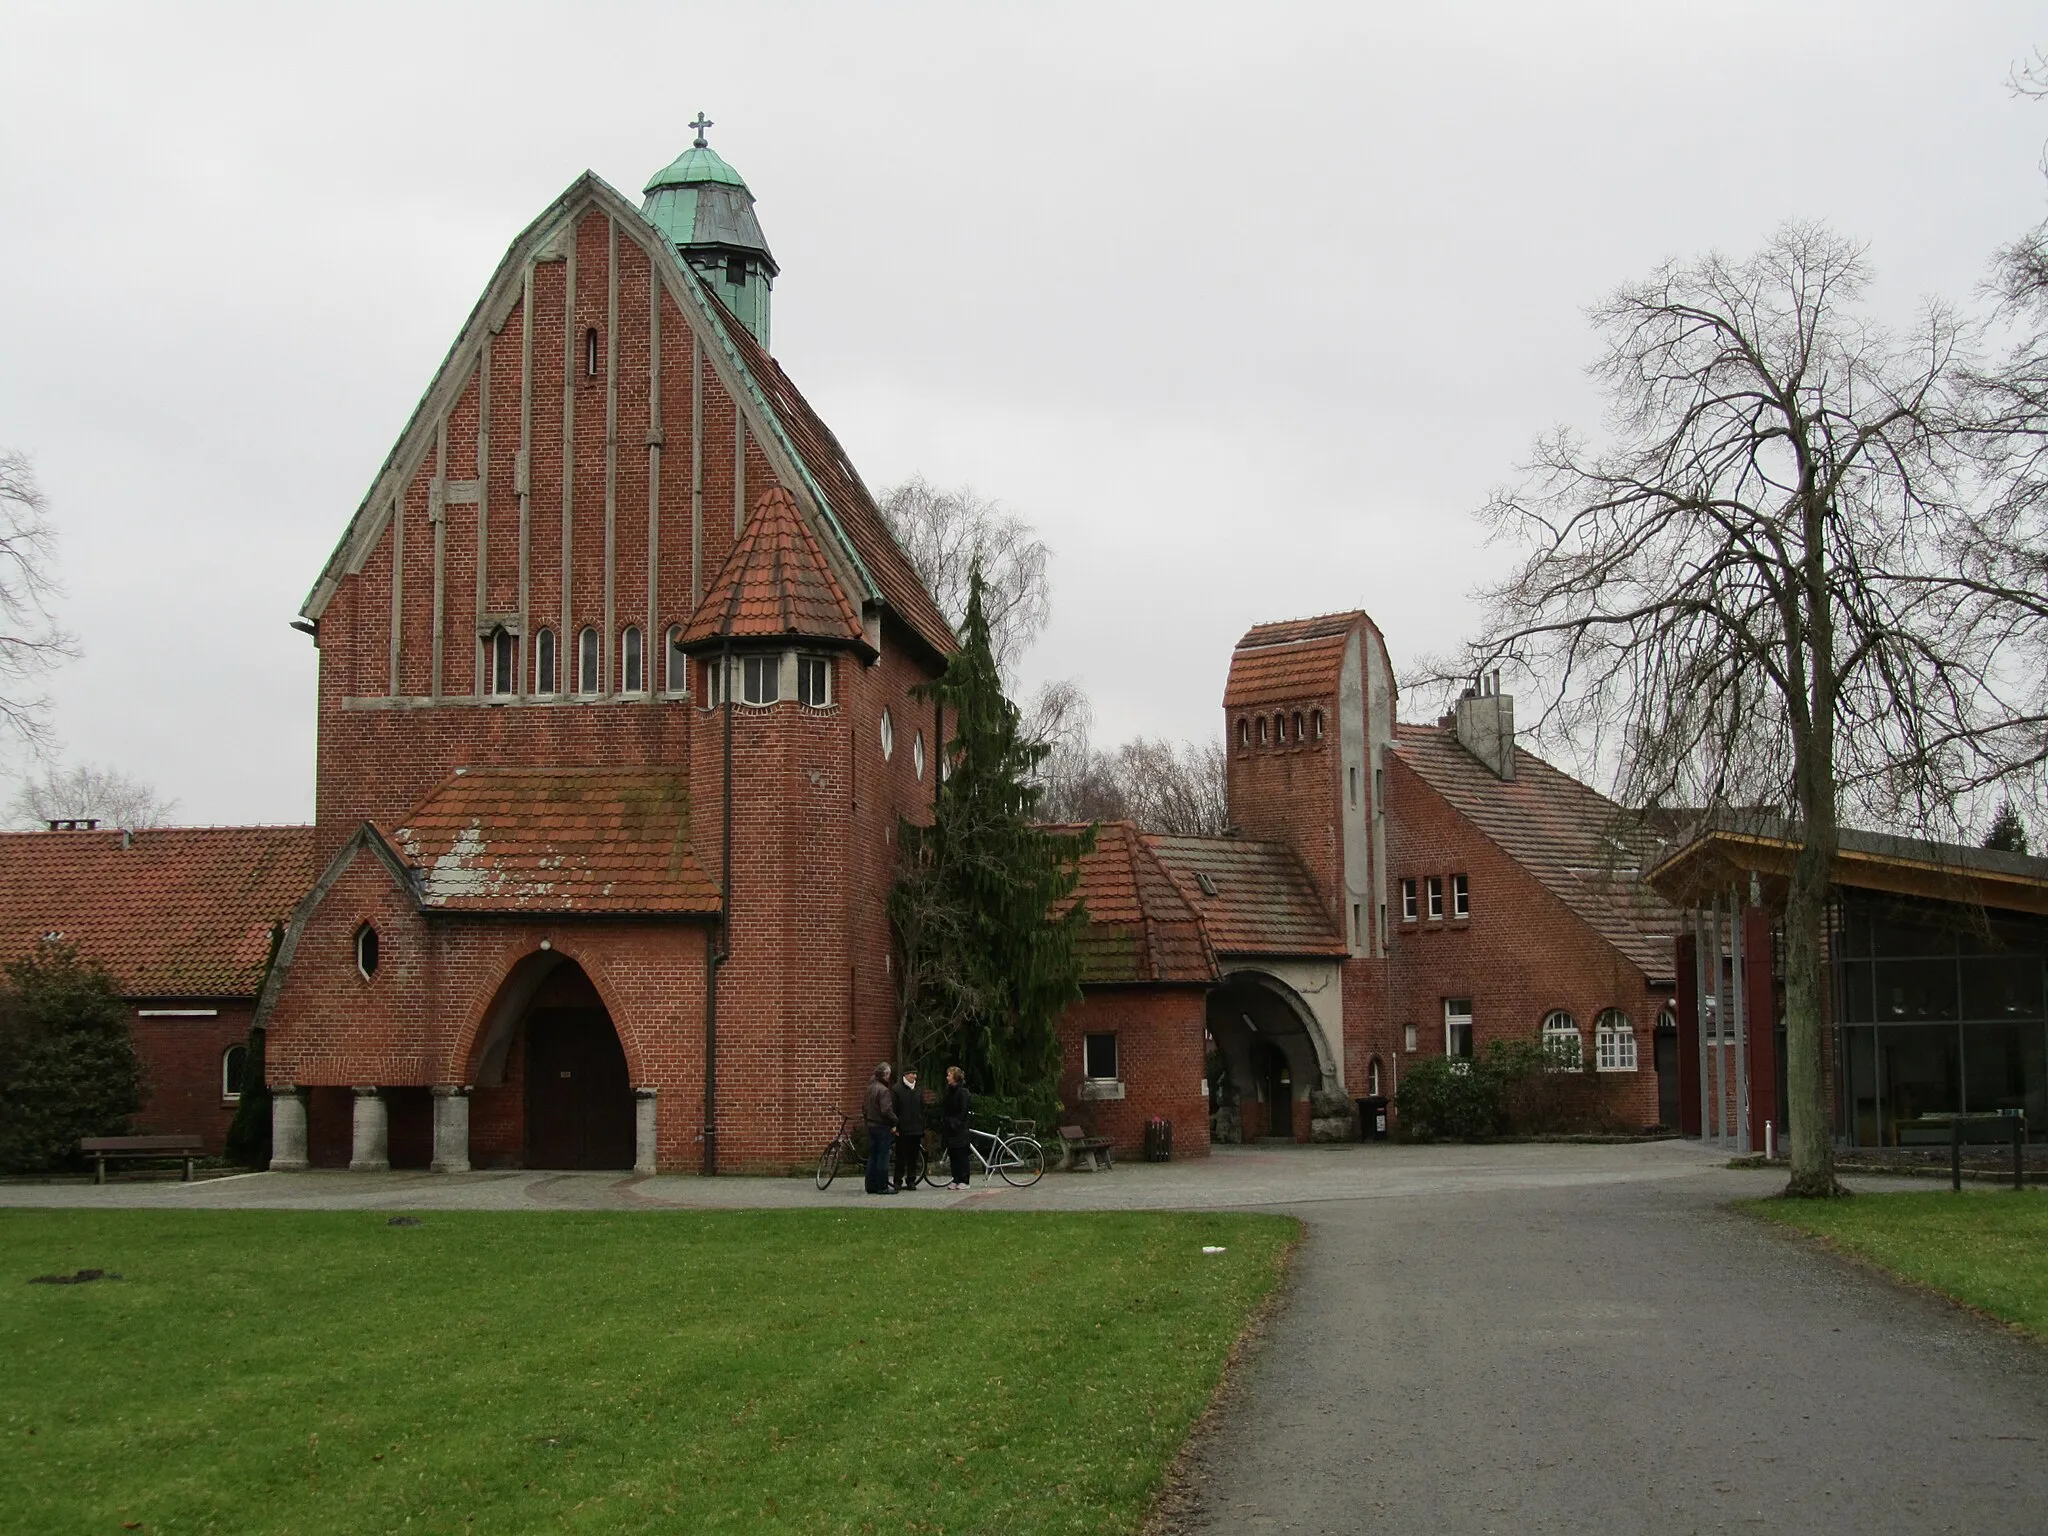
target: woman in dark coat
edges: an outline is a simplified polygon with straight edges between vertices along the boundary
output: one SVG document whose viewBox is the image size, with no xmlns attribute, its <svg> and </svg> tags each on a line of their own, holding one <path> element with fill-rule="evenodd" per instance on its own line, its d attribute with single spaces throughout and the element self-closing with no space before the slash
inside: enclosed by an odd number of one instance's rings
<svg viewBox="0 0 2048 1536">
<path fill-rule="evenodd" d="M 947 1068 L 946 1087 L 942 1103 L 941 1131 L 951 1165 L 952 1182 L 946 1187 L 950 1190 L 968 1189 L 970 1173 L 969 1134 L 971 1097 L 965 1085 L 963 1069 L 956 1065 Z"/>
</svg>

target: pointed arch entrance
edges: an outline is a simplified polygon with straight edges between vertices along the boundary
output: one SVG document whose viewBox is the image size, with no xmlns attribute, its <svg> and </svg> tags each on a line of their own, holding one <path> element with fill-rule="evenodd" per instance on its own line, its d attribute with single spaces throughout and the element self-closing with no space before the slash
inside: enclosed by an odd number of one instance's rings
<svg viewBox="0 0 2048 1536">
<path fill-rule="evenodd" d="M 606 1005 L 586 972 L 573 960 L 552 951 L 529 955 L 513 967 L 494 1002 L 476 1051 L 477 1104 L 472 1123 L 473 1143 L 482 1132 L 499 1159 L 514 1159 L 528 1169 L 627 1170 L 635 1163 L 635 1102 L 626 1055 Z"/>
</svg>

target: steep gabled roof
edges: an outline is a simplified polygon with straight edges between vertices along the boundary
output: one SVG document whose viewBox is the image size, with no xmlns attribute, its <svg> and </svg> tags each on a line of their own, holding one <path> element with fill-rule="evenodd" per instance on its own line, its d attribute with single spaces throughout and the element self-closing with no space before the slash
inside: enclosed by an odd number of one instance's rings
<svg viewBox="0 0 2048 1536">
<path fill-rule="evenodd" d="M 792 496 L 779 486 L 763 493 L 756 501 L 744 529 L 685 632 L 682 643 L 692 645 L 717 639 L 795 637 L 860 642 L 865 640 L 859 616 L 832 575 Z"/>
<path fill-rule="evenodd" d="M 1235 838 L 1149 834 L 1144 838 L 1202 922 L 1211 944 L 1218 955 L 1341 956 L 1347 952 L 1342 934 L 1333 924 L 1304 866 L 1286 845 Z"/>
<path fill-rule="evenodd" d="M 720 892 L 696 861 L 689 839 L 689 799 L 685 774 L 629 770 L 470 769 L 443 781 L 388 839 L 418 874 L 419 900 L 428 912 L 691 915 L 716 913 Z"/>
<path fill-rule="evenodd" d="M 1360 611 L 1256 625 L 1242 637 L 1233 651 L 1224 699 L 1225 708 L 1253 707 L 1337 693 L 1340 683 L 1344 656 L 1352 633 L 1362 624 L 1370 628 L 1372 620 Z"/>
<path fill-rule="evenodd" d="M 1136 828 L 1129 821 L 1099 824 L 1093 850 L 1080 861 L 1077 898 L 1085 904 L 1088 922 L 1078 944 L 1084 984 L 1201 984 L 1216 981 L 1219 973 L 1201 921 Z"/>
<path fill-rule="evenodd" d="M 958 650 L 958 638 L 902 550 L 843 448 L 776 362 L 743 326 L 730 319 L 712 298 L 725 335 L 854 548 L 882 596 L 909 628 L 942 658 Z"/>
<path fill-rule="evenodd" d="M 525 266 L 547 253 L 588 209 L 598 208 L 619 222 L 620 233 L 648 253 L 653 270 L 689 323 L 705 336 L 705 358 L 747 417 L 748 428 L 785 484 L 801 488 L 800 511 L 816 523 L 829 564 L 840 569 L 858 607 L 872 601 L 891 608 L 910 630 L 941 658 L 957 649 L 956 637 L 900 549 L 837 441 L 750 333 L 724 310 L 661 232 L 629 201 L 592 172 L 585 172 L 513 241 L 400 434 L 303 606 L 301 615 L 317 622 L 342 578 L 360 569 L 387 523 L 393 501 L 402 493 L 435 440 L 435 421 L 457 400 L 477 364 L 485 335 L 503 326 L 523 291 Z"/>
<path fill-rule="evenodd" d="M 313 828 L 305 826 L 151 828 L 138 831 L 0 833 L 0 960 L 18 959 L 49 933 L 59 933 L 85 956 L 105 966 L 128 997 L 254 997 L 268 958 L 272 926 L 286 921 L 315 878 Z"/>
<path fill-rule="evenodd" d="M 1677 913 L 1649 887 L 1643 874 L 1655 850 L 1616 803 L 1525 750 L 1516 748 L 1514 779 L 1502 780 L 1458 742 L 1454 727 L 1404 724 L 1397 728 L 1394 752 L 1461 815 L 1654 981 L 1671 979 Z"/>
</svg>

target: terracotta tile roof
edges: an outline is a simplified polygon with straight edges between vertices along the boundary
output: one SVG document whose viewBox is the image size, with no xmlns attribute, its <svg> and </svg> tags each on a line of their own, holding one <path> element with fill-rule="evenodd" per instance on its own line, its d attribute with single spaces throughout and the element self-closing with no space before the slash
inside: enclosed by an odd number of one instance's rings
<svg viewBox="0 0 2048 1536">
<path fill-rule="evenodd" d="M 429 911 L 621 914 L 697 914 L 717 911 L 720 893 L 696 861 L 689 842 L 689 800 L 685 775 L 650 771 L 471 769 L 441 783 L 390 838 L 393 847 L 420 872 L 420 900 Z"/>
<path fill-rule="evenodd" d="M 1347 951 L 1343 936 L 1333 923 L 1304 866 L 1286 845 L 1233 838 L 1148 834 L 1145 839 L 1201 919 L 1211 944 L 1218 954 L 1273 955 L 1342 955 Z M 1201 882 L 1204 875 L 1214 893 Z"/>
<path fill-rule="evenodd" d="M 272 925 L 287 921 L 315 880 L 313 828 L 304 826 L 155 828 L 131 833 L 126 847 L 121 832 L 0 833 L 0 959 L 16 959 L 53 931 L 108 968 L 128 997 L 254 997 L 266 965 Z"/>
<path fill-rule="evenodd" d="M 1370 628 L 1373 622 L 1361 610 L 1253 626 L 1239 641 L 1233 652 L 1224 699 L 1225 708 L 1250 707 L 1291 702 L 1338 692 L 1345 651 L 1351 635 L 1362 626 Z"/>
<path fill-rule="evenodd" d="M 1678 914 L 1648 886 L 1644 876 L 1657 851 L 1647 835 L 1630 828 L 1619 805 L 1525 750 L 1516 748 L 1514 780 L 1503 782 L 1457 741 L 1455 729 L 1444 725 L 1398 725 L 1394 750 L 1429 786 L 1653 980 L 1668 980 L 1673 974 L 1673 946 Z"/>
<path fill-rule="evenodd" d="M 943 658 L 958 649 L 957 638 L 897 542 L 843 448 L 773 358 L 762 349 L 751 333 L 720 307 L 718 313 L 734 351 L 755 382 L 887 602 L 899 618 Z"/>
<path fill-rule="evenodd" d="M 797 636 L 858 641 L 864 637 L 859 615 L 829 571 L 825 558 L 788 490 L 775 486 L 757 499 L 744 529 L 682 637 L 686 645 L 721 638 Z"/>
<path fill-rule="evenodd" d="M 1080 863 L 1077 897 L 1085 903 L 1089 921 L 1079 942 L 1084 984 L 1214 982 L 1219 973 L 1201 921 L 1134 825 L 1127 821 L 1099 824 L 1094 849 Z"/>
</svg>

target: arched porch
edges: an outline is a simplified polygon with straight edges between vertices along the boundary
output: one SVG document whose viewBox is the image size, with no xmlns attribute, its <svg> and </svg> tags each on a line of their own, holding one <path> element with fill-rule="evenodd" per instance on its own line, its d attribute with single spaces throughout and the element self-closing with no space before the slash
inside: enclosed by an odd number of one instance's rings
<svg viewBox="0 0 2048 1536">
<path fill-rule="evenodd" d="M 642 1118 L 648 1119 L 644 1139 L 652 1143 L 651 1117 L 640 1114 L 625 1049 L 606 1003 L 589 974 L 573 959 L 549 948 L 529 954 L 514 964 L 486 1011 L 468 1057 L 467 1160 L 472 1166 L 628 1170 L 653 1157 L 641 1158 Z"/>
<path fill-rule="evenodd" d="M 1251 1141 L 1266 1138 L 1307 1139 L 1310 1092 L 1337 1084 L 1336 1057 L 1316 1017 L 1304 999 L 1281 978 L 1253 968 L 1230 972 L 1208 996 L 1205 1021 L 1209 1047 L 1209 1072 L 1214 1139 Z"/>
</svg>

